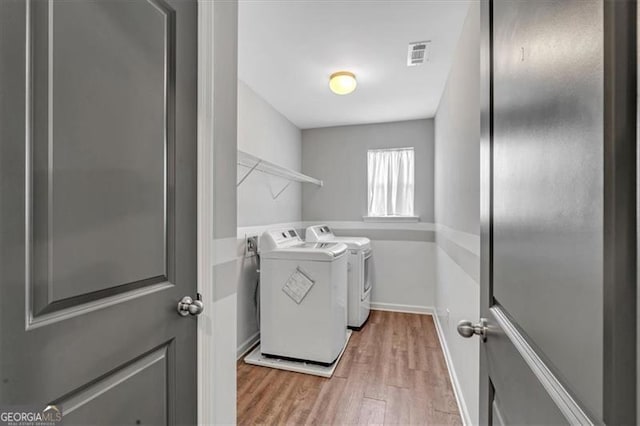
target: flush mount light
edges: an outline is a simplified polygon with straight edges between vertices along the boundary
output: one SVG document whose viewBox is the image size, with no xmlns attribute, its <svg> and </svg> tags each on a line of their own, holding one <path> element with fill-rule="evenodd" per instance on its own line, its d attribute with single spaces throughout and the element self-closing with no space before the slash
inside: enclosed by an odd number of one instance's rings
<svg viewBox="0 0 640 426">
<path fill-rule="evenodd" d="M 357 82 L 354 74 L 350 72 L 346 71 L 339 71 L 331 74 L 329 82 L 329 86 L 332 92 L 339 95 L 345 95 L 350 93 L 354 91 L 357 85 Z"/>
</svg>

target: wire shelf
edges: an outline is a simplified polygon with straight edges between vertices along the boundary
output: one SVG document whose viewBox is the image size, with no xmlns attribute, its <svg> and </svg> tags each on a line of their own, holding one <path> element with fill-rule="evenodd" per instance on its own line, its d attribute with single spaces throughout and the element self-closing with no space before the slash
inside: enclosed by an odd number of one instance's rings
<svg viewBox="0 0 640 426">
<path fill-rule="evenodd" d="M 289 180 L 297 182 L 313 184 L 322 187 L 323 185 L 323 181 L 303 174 L 268 161 L 238 149 L 237 164 L 250 170 L 237 182 L 237 186 L 243 183 L 246 179 L 253 171 L 257 171 Z"/>
</svg>

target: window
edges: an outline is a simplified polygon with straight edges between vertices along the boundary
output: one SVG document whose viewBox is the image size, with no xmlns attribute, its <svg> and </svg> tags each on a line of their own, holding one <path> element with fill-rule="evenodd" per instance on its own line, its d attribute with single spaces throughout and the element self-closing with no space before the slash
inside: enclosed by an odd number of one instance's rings
<svg viewBox="0 0 640 426">
<path fill-rule="evenodd" d="M 406 216 L 414 216 L 414 148 L 408 148 L 368 150 L 368 216 L 373 217 Z"/>
</svg>

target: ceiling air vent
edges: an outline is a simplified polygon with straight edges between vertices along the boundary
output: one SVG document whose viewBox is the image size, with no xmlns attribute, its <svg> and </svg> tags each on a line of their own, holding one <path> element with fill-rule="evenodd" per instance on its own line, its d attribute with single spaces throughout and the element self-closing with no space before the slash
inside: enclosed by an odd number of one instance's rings
<svg viewBox="0 0 640 426">
<path fill-rule="evenodd" d="M 416 66 L 420 65 L 429 60 L 430 41 L 424 41 L 422 42 L 414 42 L 409 44 L 408 49 L 407 66 Z"/>
</svg>

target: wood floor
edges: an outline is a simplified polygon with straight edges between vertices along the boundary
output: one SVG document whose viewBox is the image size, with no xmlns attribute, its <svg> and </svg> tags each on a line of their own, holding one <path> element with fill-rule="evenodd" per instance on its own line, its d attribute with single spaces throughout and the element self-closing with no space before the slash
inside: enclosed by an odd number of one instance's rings
<svg viewBox="0 0 640 426">
<path fill-rule="evenodd" d="M 462 424 L 432 317 L 425 315 L 372 311 L 369 321 L 360 332 L 354 332 L 333 377 L 329 379 L 297 373 L 238 363 L 238 425 L 267 424 L 320 424 L 324 425 L 343 424 L 416 424 L 447 425 Z"/>
</svg>

